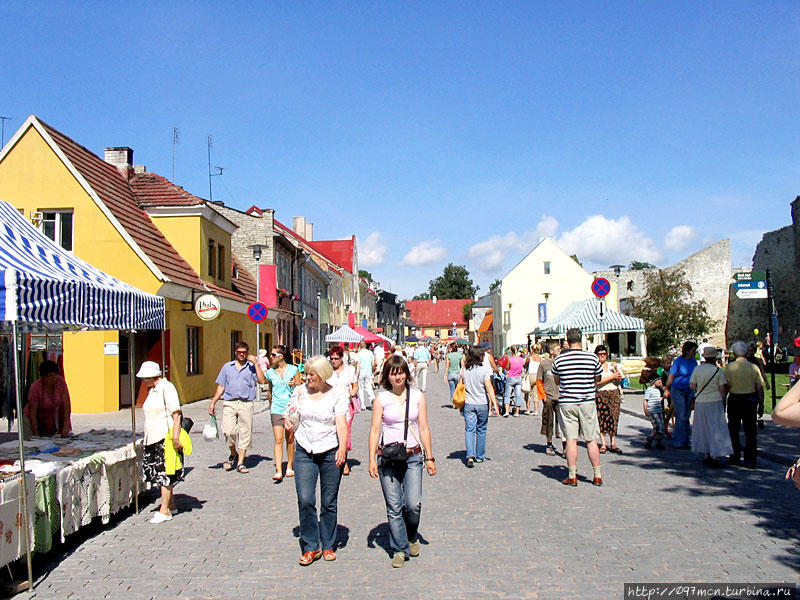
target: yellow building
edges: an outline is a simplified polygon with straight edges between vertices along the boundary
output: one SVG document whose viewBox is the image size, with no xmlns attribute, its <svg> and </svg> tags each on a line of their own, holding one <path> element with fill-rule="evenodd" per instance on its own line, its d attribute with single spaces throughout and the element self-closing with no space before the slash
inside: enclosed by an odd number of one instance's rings
<svg viewBox="0 0 800 600">
<path fill-rule="evenodd" d="M 31 115 L 0 153 L 0 198 L 15 206 L 65 249 L 119 279 L 145 291 L 165 297 L 166 331 L 122 332 L 70 332 L 63 334 L 63 361 L 74 412 L 104 412 L 130 405 L 130 378 L 139 362 L 149 359 L 160 362 L 164 351 L 169 376 L 184 403 L 212 396 L 214 381 L 222 363 L 231 359 L 233 345 L 239 340 L 254 341 L 256 325 L 247 318 L 247 307 L 255 297 L 255 282 L 231 254 L 231 234 L 236 226 L 207 206 L 206 202 L 157 175 L 133 165 L 131 148 L 106 148 L 104 160 Z M 212 294 L 220 308 L 214 320 L 205 320 L 196 311 L 195 301 L 203 294 Z M 135 366 L 129 366 L 127 350 L 134 334 Z"/>
</svg>

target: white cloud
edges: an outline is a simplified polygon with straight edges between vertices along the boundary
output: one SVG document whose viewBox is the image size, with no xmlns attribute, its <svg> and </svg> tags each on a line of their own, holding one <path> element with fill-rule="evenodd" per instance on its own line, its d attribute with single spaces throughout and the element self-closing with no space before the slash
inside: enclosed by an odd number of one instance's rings
<svg viewBox="0 0 800 600">
<path fill-rule="evenodd" d="M 553 237 L 558 229 L 558 221 L 554 217 L 547 215 L 543 215 L 535 230 L 537 239 L 544 237 Z"/>
<path fill-rule="evenodd" d="M 477 243 L 470 247 L 467 254 L 470 259 L 474 261 L 478 269 L 490 273 L 494 272 L 503 265 L 504 261 L 507 256 L 517 257 L 533 248 L 541 237 L 553 237 L 558 227 L 558 222 L 553 216 L 543 215 L 536 228 L 520 235 L 512 231 L 503 236 L 495 235 L 484 241 Z"/>
<path fill-rule="evenodd" d="M 358 257 L 358 261 L 360 266 L 365 268 L 379 266 L 385 262 L 388 251 L 388 246 L 384 243 L 383 236 L 378 232 L 372 232 L 363 242 L 357 239 Z"/>
<path fill-rule="evenodd" d="M 685 249 L 697 236 L 697 234 L 691 226 L 685 225 L 680 225 L 672 228 L 665 236 L 663 245 L 666 250 L 677 252 Z"/>
<path fill-rule="evenodd" d="M 504 236 L 495 235 L 484 241 L 475 244 L 471 246 L 468 252 L 468 257 L 474 261 L 479 269 L 488 272 L 494 271 L 501 266 L 504 260 L 511 250 L 520 243 L 520 237 L 514 232 L 510 232 Z"/>
<path fill-rule="evenodd" d="M 570 254 L 576 254 L 585 267 L 590 270 L 592 266 L 604 268 L 613 263 L 626 264 L 634 260 L 657 263 L 660 259 L 661 255 L 655 243 L 633 224 L 627 216 L 622 216 L 617 219 L 610 219 L 602 215 L 595 215 L 587 218 L 575 228 L 561 234 L 557 240 L 558 245 Z"/>
<path fill-rule="evenodd" d="M 432 241 L 428 240 L 424 241 L 412 247 L 398 264 L 402 266 L 418 266 L 430 264 L 443 260 L 447 255 L 447 250 L 441 244 L 440 240 L 437 239 Z"/>
</svg>

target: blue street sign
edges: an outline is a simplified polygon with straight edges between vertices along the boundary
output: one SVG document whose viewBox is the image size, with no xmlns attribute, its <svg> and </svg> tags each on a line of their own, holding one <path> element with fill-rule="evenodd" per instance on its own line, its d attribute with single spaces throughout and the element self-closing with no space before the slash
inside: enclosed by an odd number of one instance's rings
<svg viewBox="0 0 800 600">
<path fill-rule="evenodd" d="M 610 290 L 610 283 L 607 279 L 603 278 L 597 278 L 592 281 L 591 289 L 594 295 L 598 297 L 604 297 L 609 294 Z"/>
<path fill-rule="evenodd" d="M 256 323 L 260 323 L 267 319 L 268 308 L 264 303 L 258 302 L 253 302 L 248 308 L 248 316 L 250 320 Z"/>
<path fill-rule="evenodd" d="M 733 284 L 735 289 L 766 289 L 766 281 L 762 280 L 752 280 L 750 281 L 737 281 Z"/>
<path fill-rule="evenodd" d="M 547 323 L 547 303 L 538 303 L 538 323 Z"/>
</svg>

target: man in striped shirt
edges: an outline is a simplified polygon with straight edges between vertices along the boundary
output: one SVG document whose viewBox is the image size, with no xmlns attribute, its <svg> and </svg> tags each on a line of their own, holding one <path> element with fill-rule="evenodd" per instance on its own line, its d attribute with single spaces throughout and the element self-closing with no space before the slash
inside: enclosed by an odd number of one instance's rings
<svg viewBox="0 0 800 600">
<path fill-rule="evenodd" d="M 582 350 L 582 331 L 577 328 L 572 328 L 567 331 L 567 342 L 570 348 L 556 357 L 551 371 L 559 390 L 558 416 L 562 434 L 566 436 L 566 455 L 568 467 L 568 477 L 561 482 L 565 485 L 577 486 L 577 476 L 578 436 L 580 435 L 586 443 L 588 455 L 594 471 L 592 484 L 602 486 L 599 449 L 596 441 L 600 436 L 596 405 L 596 386 L 602 375 L 602 367 L 596 355 Z"/>
</svg>

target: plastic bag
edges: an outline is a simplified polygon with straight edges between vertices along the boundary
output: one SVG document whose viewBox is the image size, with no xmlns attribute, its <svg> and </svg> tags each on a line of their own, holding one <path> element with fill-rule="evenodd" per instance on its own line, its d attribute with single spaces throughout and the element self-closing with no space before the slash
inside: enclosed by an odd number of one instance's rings
<svg viewBox="0 0 800 600">
<path fill-rule="evenodd" d="M 209 420 L 204 427 L 202 433 L 204 440 L 211 441 L 219 439 L 219 434 L 217 422 L 215 416 L 209 416 Z"/>
</svg>

